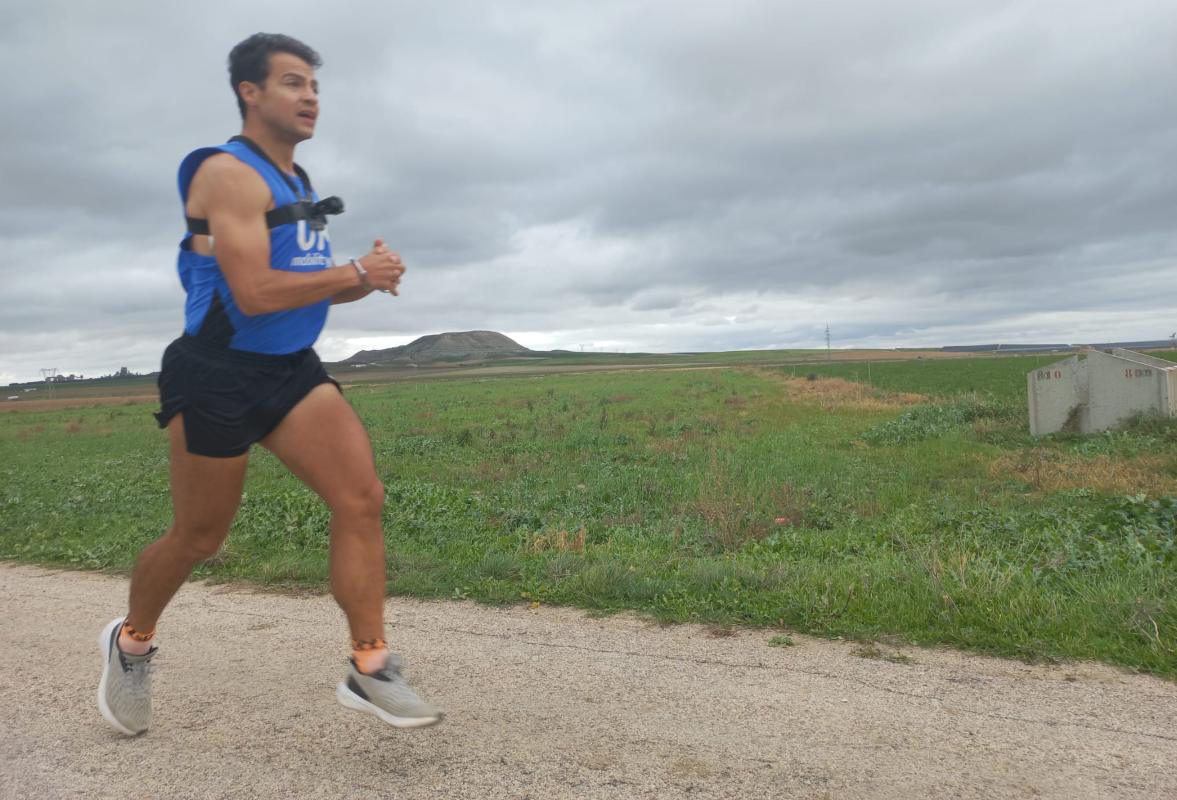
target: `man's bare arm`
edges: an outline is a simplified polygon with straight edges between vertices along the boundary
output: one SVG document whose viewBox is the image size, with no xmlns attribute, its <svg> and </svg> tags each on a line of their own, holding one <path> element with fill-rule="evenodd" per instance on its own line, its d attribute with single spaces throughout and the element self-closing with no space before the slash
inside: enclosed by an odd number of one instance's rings
<svg viewBox="0 0 1177 800">
<path fill-rule="evenodd" d="M 249 316 L 301 307 L 329 298 L 360 285 L 359 277 L 354 269 L 334 269 L 304 273 L 273 269 L 270 264 L 269 231 L 265 222 L 265 214 L 271 199 L 270 191 L 264 181 L 254 170 L 229 154 L 211 156 L 201 166 L 194 177 L 189 194 L 188 214 L 207 218 L 215 244 L 215 255 L 239 309 Z"/>
<path fill-rule="evenodd" d="M 373 291 L 373 289 L 359 286 L 335 294 L 331 299 L 332 304 L 340 304 L 353 302 L 364 298 Z"/>
</svg>

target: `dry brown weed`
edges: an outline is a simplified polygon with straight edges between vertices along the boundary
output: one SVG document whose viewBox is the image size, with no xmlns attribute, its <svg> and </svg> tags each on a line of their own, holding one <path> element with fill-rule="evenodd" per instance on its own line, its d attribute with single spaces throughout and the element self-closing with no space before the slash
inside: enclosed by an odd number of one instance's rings
<svg viewBox="0 0 1177 800">
<path fill-rule="evenodd" d="M 989 472 L 993 478 L 1007 478 L 1011 475 L 1040 491 L 1054 491 L 1080 488 L 1109 492 L 1130 494 L 1140 492 L 1163 494 L 1177 493 L 1177 479 L 1164 473 L 1166 463 L 1163 457 L 1146 455 L 1117 459 L 1104 455 L 1089 457 L 1079 457 L 1044 448 L 1035 448 L 1000 457 L 990 463 Z"/>
<path fill-rule="evenodd" d="M 535 553 L 550 551 L 583 553 L 585 549 L 585 542 L 586 532 L 583 526 L 575 534 L 562 530 L 551 533 L 539 533 L 531 540 L 530 549 Z"/>
<path fill-rule="evenodd" d="M 783 385 L 789 398 L 796 402 L 819 406 L 826 410 L 841 409 L 868 410 L 888 410 L 928 402 L 927 396 L 913 393 L 887 392 L 866 384 L 835 377 L 820 377 L 815 380 L 795 378 L 764 370 L 757 370 L 755 374 Z"/>
</svg>

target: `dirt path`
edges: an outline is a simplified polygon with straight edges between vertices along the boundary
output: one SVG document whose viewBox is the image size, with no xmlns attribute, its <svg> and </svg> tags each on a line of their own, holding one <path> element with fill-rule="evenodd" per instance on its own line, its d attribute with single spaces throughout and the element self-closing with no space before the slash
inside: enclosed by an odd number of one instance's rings
<svg viewBox="0 0 1177 800">
<path fill-rule="evenodd" d="M 794 647 L 768 647 L 769 631 L 720 636 L 700 626 L 660 627 L 630 616 L 594 620 L 572 609 L 485 608 L 464 602 L 390 601 L 393 640 L 409 662 L 409 676 L 449 714 L 442 726 L 406 733 L 337 706 L 332 689 L 343 673 L 345 636 L 340 613 L 328 597 L 300 598 L 192 583 L 182 590 L 163 621 L 153 730 L 141 738 L 127 739 L 108 729 L 93 704 L 100 669 L 96 637 L 103 624 L 123 610 L 127 582 L 111 577 L 0 564 L 0 721 L 0 798 L 536 798 L 728 797 L 735 798 L 1177 798 L 1177 685 L 1100 666 L 1041 667 L 944 651 L 906 650 L 909 664 L 855 655 L 856 644 L 796 637 Z"/>
<path fill-rule="evenodd" d="M 105 406 L 126 406 L 158 402 L 158 394 L 140 394 L 138 395 L 98 396 L 81 396 L 66 398 L 11 401 L 0 401 L 0 413 L 13 413 L 47 411 Z"/>
</svg>

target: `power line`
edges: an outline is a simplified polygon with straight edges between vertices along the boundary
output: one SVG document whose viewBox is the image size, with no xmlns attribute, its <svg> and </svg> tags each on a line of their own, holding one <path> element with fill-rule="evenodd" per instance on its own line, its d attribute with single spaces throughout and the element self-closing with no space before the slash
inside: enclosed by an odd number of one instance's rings
<svg viewBox="0 0 1177 800">
<path fill-rule="evenodd" d="M 48 397 L 52 398 L 55 380 L 58 370 L 57 368 L 41 368 L 40 371 L 46 387 Z"/>
</svg>

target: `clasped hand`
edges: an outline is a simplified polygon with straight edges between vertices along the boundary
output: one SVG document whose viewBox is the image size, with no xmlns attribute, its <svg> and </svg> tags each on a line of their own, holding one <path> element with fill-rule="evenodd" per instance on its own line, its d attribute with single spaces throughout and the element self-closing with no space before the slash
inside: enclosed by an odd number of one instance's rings
<svg viewBox="0 0 1177 800">
<path fill-rule="evenodd" d="M 376 239 L 370 252 L 358 260 L 367 272 L 366 279 L 368 284 L 371 288 L 399 296 L 398 288 L 401 278 L 405 271 L 405 267 L 398 253 L 393 251 L 380 239 Z"/>
</svg>

